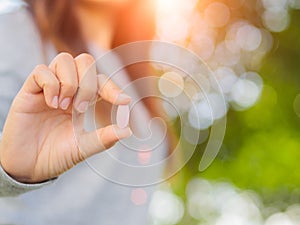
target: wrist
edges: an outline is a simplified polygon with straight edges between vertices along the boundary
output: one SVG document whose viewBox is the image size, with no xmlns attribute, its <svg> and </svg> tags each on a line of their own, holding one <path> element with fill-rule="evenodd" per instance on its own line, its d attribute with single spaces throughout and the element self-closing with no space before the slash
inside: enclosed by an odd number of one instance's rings
<svg viewBox="0 0 300 225">
<path fill-rule="evenodd" d="M 1 137 L 0 138 L 0 165 L 3 171 L 10 177 L 14 180 L 21 183 L 35 183 L 37 182 L 32 182 L 31 179 L 24 177 L 16 175 L 18 174 L 16 170 L 15 172 L 14 166 L 9 166 L 13 163 L 8 163 L 11 161 L 6 158 L 8 157 L 5 157 L 5 148 L 3 145 L 3 143 Z M 2 134 L 1 135 L 2 137 Z"/>
<path fill-rule="evenodd" d="M 2 169 L 9 177 L 17 182 L 25 184 L 32 184 L 41 183 L 41 181 L 36 181 L 30 177 L 28 176 L 23 176 L 20 174 L 18 173 L 20 172 L 19 170 L 15 171 L 15 167 L 13 166 L 14 167 L 8 166 L 11 164 L 7 163 L 7 160 L 3 160 L 1 156 L 0 158 L 0 166 Z M 0 146 L 0 150 L 1 152 L 1 148 Z"/>
</svg>

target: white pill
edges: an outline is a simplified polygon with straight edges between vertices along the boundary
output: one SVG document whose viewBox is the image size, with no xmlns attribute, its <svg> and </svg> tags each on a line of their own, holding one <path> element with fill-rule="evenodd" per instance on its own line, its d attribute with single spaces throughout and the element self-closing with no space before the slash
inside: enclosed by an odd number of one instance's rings
<svg viewBox="0 0 300 225">
<path fill-rule="evenodd" d="M 121 128 L 124 128 L 128 126 L 129 122 L 130 114 L 130 109 L 128 105 L 119 105 L 117 110 L 116 121 L 117 125 Z"/>
</svg>

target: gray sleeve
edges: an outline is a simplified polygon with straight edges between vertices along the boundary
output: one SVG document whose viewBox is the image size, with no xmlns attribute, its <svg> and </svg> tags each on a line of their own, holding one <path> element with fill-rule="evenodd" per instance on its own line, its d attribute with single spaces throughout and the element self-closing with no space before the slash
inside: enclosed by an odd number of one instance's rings
<svg viewBox="0 0 300 225">
<path fill-rule="evenodd" d="M 1 166 L 0 167 L 0 197 L 16 196 L 27 192 L 30 191 L 38 189 L 48 185 L 54 182 L 56 180 L 55 179 L 40 183 L 34 184 L 27 184 L 21 183 L 17 181 L 12 178 L 5 172 Z"/>
</svg>

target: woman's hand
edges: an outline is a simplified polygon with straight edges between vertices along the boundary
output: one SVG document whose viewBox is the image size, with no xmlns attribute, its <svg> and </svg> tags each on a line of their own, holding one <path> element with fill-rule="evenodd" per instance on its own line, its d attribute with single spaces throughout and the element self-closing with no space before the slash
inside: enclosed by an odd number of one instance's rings
<svg viewBox="0 0 300 225">
<path fill-rule="evenodd" d="M 63 53 L 58 55 L 48 67 L 44 65 L 37 66 L 25 82 L 20 91 L 15 98 L 5 124 L 0 145 L 0 158 L 3 169 L 11 176 L 20 182 L 29 183 L 41 182 L 56 177 L 90 156 L 109 148 L 119 140 L 130 136 L 132 131 L 128 128 L 122 129 L 115 125 L 111 125 L 92 132 L 86 132 L 83 128 L 83 114 L 98 96 L 113 104 L 129 104 L 131 98 L 126 95 L 121 93 L 121 91 L 112 81 L 105 79 L 104 75 L 97 76 L 93 58 L 87 54 L 83 54 L 74 59 L 72 56 L 66 53 Z M 78 119 L 75 129 L 72 119 L 72 114 L 76 112 Z"/>
</svg>

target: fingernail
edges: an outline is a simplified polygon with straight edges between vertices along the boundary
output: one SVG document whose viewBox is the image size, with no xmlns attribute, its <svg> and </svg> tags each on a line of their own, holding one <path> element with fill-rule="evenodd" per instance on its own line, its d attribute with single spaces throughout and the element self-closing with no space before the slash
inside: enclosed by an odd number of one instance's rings
<svg viewBox="0 0 300 225">
<path fill-rule="evenodd" d="M 120 93 L 117 98 L 116 104 L 117 103 L 118 104 L 122 103 L 126 103 L 126 104 L 130 103 L 131 99 L 131 97 L 123 93 Z"/>
<path fill-rule="evenodd" d="M 127 128 L 123 129 L 118 129 L 117 131 L 117 135 L 119 139 L 121 139 L 129 137 L 132 135 L 132 132 L 130 128 Z"/>
<path fill-rule="evenodd" d="M 53 108 L 57 109 L 58 107 L 58 96 L 54 96 L 54 97 L 51 104 Z"/>
<path fill-rule="evenodd" d="M 69 107 L 71 100 L 70 98 L 67 98 L 63 99 L 63 100 L 60 104 L 60 108 L 64 110 L 65 110 Z"/>
<path fill-rule="evenodd" d="M 87 111 L 89 104 L 89 102 L 87 101 L 83 101 L 85 102 L 81 102 L 78 106 L 77 108 L 78 112 L 83 113 Z"/>
</svg>

